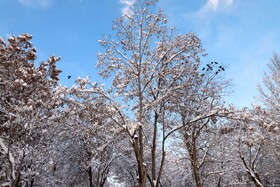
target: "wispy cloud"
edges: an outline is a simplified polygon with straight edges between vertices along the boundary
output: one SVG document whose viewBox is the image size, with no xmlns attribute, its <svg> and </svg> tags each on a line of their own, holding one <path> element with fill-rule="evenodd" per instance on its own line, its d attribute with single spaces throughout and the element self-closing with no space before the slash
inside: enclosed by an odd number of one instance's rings
<svg viewBox="0 0 280 187">
<path fill-rule="evenodd" d="M 190 13 L 188 13 L 184 14 L 184 19 L 193 22 L 196 29 L 196 32 L 199 34 L 200 38 L 204 40 L 210 37 L 211 33 L 212 31 L 213 33 L 213 24 L 222 18 L 229 14 L 234 14 L 234 10 L 235 10 L 233 6 L 235 0 L 205 0 L 205 2 L 197 11 Z"/>
<path fill-rule="evenodd" d="M 134 4 L 135 0 L 119 0 L 120 3 L 124 5 L 124 6 L 121 11 L 122 11 L 122 15 L 131 15 L 132 13 L 131 6 Z"/>
<path fill-rule="evenodd" d="M 207 4 L 202 8 L 205 9 L 209 9 L 214 11 L 217 10 L 218 6 L 220 1 L 218 0 L 208 0 Z"/>
<path fill-rule="evenodd" d="M 233 4 L 234 0 L 207 0 L 206 4 L 201 8 L 197 14 L 203 15 L 210 12 L 214 12 L 220 10 L 222 10 L 229 7 Z"/>
<path fill-rule="evenodd" d="M 32 7 L 40 7 L 44 8 L 49 7 L 52 3 L 53 0 L 18 0 L 19 3 L 25 6 Z"/>
</svg>

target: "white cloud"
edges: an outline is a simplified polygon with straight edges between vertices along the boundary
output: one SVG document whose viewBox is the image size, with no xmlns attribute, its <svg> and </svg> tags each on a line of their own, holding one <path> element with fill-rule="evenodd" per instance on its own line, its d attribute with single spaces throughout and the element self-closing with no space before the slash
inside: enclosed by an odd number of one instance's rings
<svg viewBox="0 0 280 187">
<path fill-rule="evenodd" d="M 220 1 L 218 0 L 208 0 L 208 1 L 204 8 L 210 9 L 214 11 L 217 10 L 218 6 Z"/>
<path fill-rule="evenodd" d="M 220 13 L 225 14 L 232 14 L 233 9 L 232 8 L 234 1 L 235 0 L 205 0 L 205 4 L 197 11 L 193 13 L 189 14 L 185 14 L 185 19 L 188 19 L 195 20 L 198 29 L 197 31 L 201 38 L 202 39 L 207 39 L 211 34 L 211 24 L 212 26 L 214 20 L 216 20 L 220 19 L 220 16 L 217 16 L 217 12 L 219 15 Z"/>
<path fill-rule="evenodd" d="M 207 0 L 207 3 L 201 8 L 199 12 L 201 13 L 199 14 L 202 14 L 210 11 L 211 12 L 217 11 L 217 10 L 226 8 L 231 6 L 232 5 L 234 0 Z"/>
<path fill-rule="evenodd" d="M 231 6 L 233 4 L 233 0 L 225 0 L 225 4 L 228 6 Z"/>
<path fill-rule="evenodd" d="M 52 2 L 52 0 L 18 0 L 19 3 L 25 6 L 34 7 L 40 7 L 44 8 L 50 6 Z"/>
<path fill-rule="evenodd" d="M 124 5 L 124 6 L 121 11 L 122 11 L 122 15 L 131 15 L 132 13 L 131 6 L 134 4 L 135 0 L 119 0 L 120 3 Z"/>
</svg>

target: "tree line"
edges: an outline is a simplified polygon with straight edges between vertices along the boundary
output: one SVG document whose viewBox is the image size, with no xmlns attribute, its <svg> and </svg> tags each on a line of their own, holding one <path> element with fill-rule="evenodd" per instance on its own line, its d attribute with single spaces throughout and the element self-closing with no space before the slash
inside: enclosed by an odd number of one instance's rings
<svg viewBox="0 0 280 187">
<path fill-rule="evenodd" d="M 203 62 L 203 58 L 206 54 L 199 39 L 194 33 L 180 34 L 174 27 L 170 27 L 163 11 L 156 8 L 157 0 L 136 0 L 130 11 L 113 22 L 114 36 L 106 35 L 99 42 L 104 52 L 98 53 L 97 67 L 101 76 L 111 82 L 110 86 L 91 81 L 90 77 L 82 78 L 78 77 L 71 88 L 61 85 L 59 81 L 60 70 L 55 66 L 60 59 L 54 55 L 36 67 L 34 63 L 37 57 L 36 51 L 31 42 L 32 36 L 26 33 L 18 36 L 10 36 L 5 40 L 0 37 L 0 186 L 18 187 L 49 186 L 103 187 L 108 186 L 167 187 L 194 186 L 198 187 L 217 186 L 280 186 L 279 108 L 280 104 L 280 58 L 276 53 L 272 58 L 268 71 L 264 76 L 262 86 L 258 87 L 262 104 L 240 108 L 226 102 L 225 97 L 230 93 L 231 83 L 224 78 L 226 71 L 225 65 L 218 62 Z"/>
</svg>

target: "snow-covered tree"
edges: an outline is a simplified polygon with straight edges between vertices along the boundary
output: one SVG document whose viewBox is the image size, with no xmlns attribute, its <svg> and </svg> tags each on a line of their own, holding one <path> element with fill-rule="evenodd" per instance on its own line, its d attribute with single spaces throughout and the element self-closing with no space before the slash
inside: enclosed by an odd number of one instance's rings
<svg viewBox="0 0 280 187">
<path fill-rule="evenodd" d="M 269 137 L 266 142 L 265 152 L 268 153 L 267 158 L 271 158 L 267 165 L 276 167 L 279 167 L 280 163 L 280 149 L 279 145 L 280 141 L 279 131 L 280 127 L 279 125 L 280 119 L 280 113 L 279 109 L 280 103 L 280 60 L 279 56 L 276 52 L 272 58 L 270 63 L 268 65 L 268 72 L 265 73 L 262 84 L 260 84 L 258 88 L 260 96 L 260 100 L 264 106 L 266 111 L 263 115 L 263 118 L 266 119 L 266 123 L 264 123 L 264 127 L 266 131 L 270 133 Z M 280 180 L 274 180 L 280 177 L 274 174 L 271 169 L 272 168 L 266 167 L 267 172 L 263 172 L 267 174 L 266 181 L 270 181 L 268 184 L 280 184 Z M 279 170 L 274 169 L 275 171 L 279 173 Z"/>
<path fill-rule="evenodd" d="M 278 113 L 279 113 L 280 93 L 280 59 L 278 55 L 278 54 L 275 53 L 273 56 L 272 60 L 271 58 L 271 63 L 268 64 L 269 71 L 266 73 L 265 74 L 263 80 L 263 84 L 258 87 L 260 93 L 261 99 L 261 100 L 265 105 L 265 106 L 271 110 L 275 110 L 276 115 Z M 277 117 L 279 117 L 279 115 L 274 116 Z"/>
<path fill-rule="evenodd" d="M 0 186 L 30 186 L 34 185 L 34 177 L 38 174 L 37 169 L 41 163 L 40 162 L 44 148 L 47 147 L 46 141 L 49 137 L 48 129 L 59 119 L 59 109 L 62 104 L 60 96 L 60 88 L 58 85 L 58 76 L 61 71 L 56 68 L 56 62 L 60 59 L 52 55 L 47 62 L 43 62 L 36 68 L 34 62 L 36 58 L 36 50 L 31 43 L 32 36 L 23 33 L 22 35 L 9 37 L 7 42 L 0 37 L 0 130 L 0 155 L 1 159 L 0 164 Z"/>
<path fill-rule="evenodd" d="M 223 97 L 226 93 L 226 89 L 230 84 L 226 81 L 222 81 L 220 74 L 224 71 L 224 67 L 218 64 L 218 62 L 211 62 L 202 67 L 202 63 L 197 65 L 202 68 L 202 71 L 196 68 L 189 73 L 190 75 L 183 78 L 180 84 L 185 86 L 181 91 L 179 97 L 173 97 L 172 109 L 178 113 L 177 123 L 184 127 L 180 131 L 183 141 L 184 142 L 182 148 L 187 150 L 187 154 L 183 156 L 188 159 L 192 169 L 194 182 L 197 187 L 202 186 L 204 182 L 207 182 L 207 177 L 217 174 L 222 171 L 206 172 L 205 166 L 206 167 L 210 168 L 209 163 L 215 164 L 215 157 L 211 151 L 213 145 L 217 144 L 217 134 L 220 124 L 217 123 L 219 114 L 222 116 L 230 112 L 224 110 L 223 101 Z M 189 122 L 196 118 L 201 118 L 193 123 Z"/>
<path fill-rule="evenodd" d="M 214 76 L 225 69 L 221 66 L 215 71 L 209 64 L 202 72 L 202 64 L 200 59 L 204 54 L 199 38 L 193 33 L 189 33 L 182 35 L 177 34 L 177 30 L 172 27 L 168 27 L 167 22 L 162 10 L 157 11 L 155 7 L 157 0 L 137 0 L 131 7 L 131 11 L 127 14 L 123 15 L 114 22 L 113 28 L 115 32 L 115 37 L 107 36 L 98 41 L 104 49 L 104 52 L 98 54 L 98 63 L 97 65 L 100 69 L 100 74 L 105 78 L 112 77 L 111 98 L 120 103 L 118 106 L 125 105 L 125 107 L 117 107 L 124 120 L 120 123 L 126 131 L 131 140 L 131 142 L 137 162 L 137 169 L 139 180 L 139 186 L 143 187 L 148 183 L 152 186 L 160 186 L 164 163 L 166 158 L 166 142 L 171 139 L 171 135 L 181 129 L 186 128 L 196 123 L 203 124 L 221 113 L 223 107 L 216 106 L 216 98 L 215 93 L 223 91 L 224 85 L 220 84 L 215 85 Z M 183 122 L 173 121 L 174 116 L 179 116 L 185 114 Z M 205 75 L 209 72 L 212 72 L 213 77 Z"/>
<path fill-rule="evenodd" d="M 87 76 L 87 78 L 78 78 L 75 85 L 69 90 L 67 98 L 65 101 L 67 105 L 66 109 L 70 115 L 72 119 L 67 123 L 75 129 L 74 136 L 80 139 L 86 154 L 84 157 L 84 164 L 85 170 L 88 176 L 89 185 L 90 187 L 97 186 L 104 186 L 111 173 L 116 158 L 118 158 L 121 153 L 122 148 L 119 146 L 123 140 L 120 138 L 123 130 L 115 121 L 118 116 L 116 112 L 108 99 L 107 98 L 103 86 L 96 83 L 92 83 Z M 100 94 L 104 92 L 104 95 Z"/>
<path fill-rule="evenodd" d="M 260 187 L 265 186 L 277 186 L 279 175 L 276 173 L 279 173 L 279 165 L 274 155 L 275 150 L 274 141 L 277 140 L 277 130 L 275 122 L 269 118 L 268 111 L 257 105 L 250 109 L 246 107 L 239 110 L 235 109 L 235 113 L 226 120 L 224 126 L 219 128 L 219 132 L 223 140 L 220 144 L 224 151 L 223 154 L 223 167 L 225 170 L 221 177 L 220 184 L 223 185 L 241 185 L 256 186 Z"/>
</svg>

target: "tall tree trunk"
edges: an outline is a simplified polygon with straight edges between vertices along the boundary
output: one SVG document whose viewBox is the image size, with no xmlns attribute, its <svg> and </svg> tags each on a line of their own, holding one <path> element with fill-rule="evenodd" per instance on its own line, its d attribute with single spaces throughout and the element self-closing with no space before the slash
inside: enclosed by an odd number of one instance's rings
<svg viewBox="0 0 280 187">
<path fill-rule="evenodd" d="M 134 141 L 133 143 L 134 145 L 133 146 L 137 161 L 138 166 L 139 180 L 139 186 L 142 187 L 146 187 L 147 175 L 147 168 L 145 162 L 144 164 L 143 155 L 143 151 L 144 153 L 143 146 L 143 126 L 142 128 L 143 122 L 143 99 L 141 83 L 142 83 L 141 78 L 141 69 L 142 64 L 141 59 L 143 57 L 140 57 L 139 62 L 138 72 L 137 76 L 138 78 L 137 82 L 138 86 L 139 102 L 139 108 L 138 113 L 137 120 L 140 124 L 138 127 L 138 132 L 139 138 L 137 137 L 133 137 Z"/>
<path fill-rule="evenodd" d="M 196 186 L 197 187 L 202 187 L 201 176 L 200 177 L 199 167 L 198 156 L 197 158 L 196 138 L 194 136 L 194 132 L 192 135 L 191 141 L 187 135 L 185 135 L 185 142 L 188 149 L 189 154 L 190 156 L 192 169 L 195 182 Z"/>
<path fill-rule="evenodd" d="M 147 173 L 147 169 L 146 165 L 143 161 L 143 151 L 142 153 L 141 149 L 139 145 L 140 144 L 140 140 L 141 139 L 137 137 L 133 137 L 132 142 L 132 146 L 136 157 L 138 169 L 139 181 L 139 187 L 146 187 Z M 142 134 L 142 127 L 139 127 L 139 137 L 140 137 L 140 134 Z"/>
<path fill-rule="evenodd" d="M 91 166 L 89 166 L 88 171 L 89 181 L 89 185 L 90 187 L 94 187 L 92 179 L 92 170 Z"/>
<path fill-rule="evenodd" d="M 152 186 L 154 185 L 153 182 L 154 181 L 156 180 L 156 145 L 157 141 L 156 143 L 157 137 L 157 123 L 158 115 L 155 111 L 154 124 L 153 140 L 152 149 L 152 154 L 151 152 L 152 158 Z"/>
</svg>

